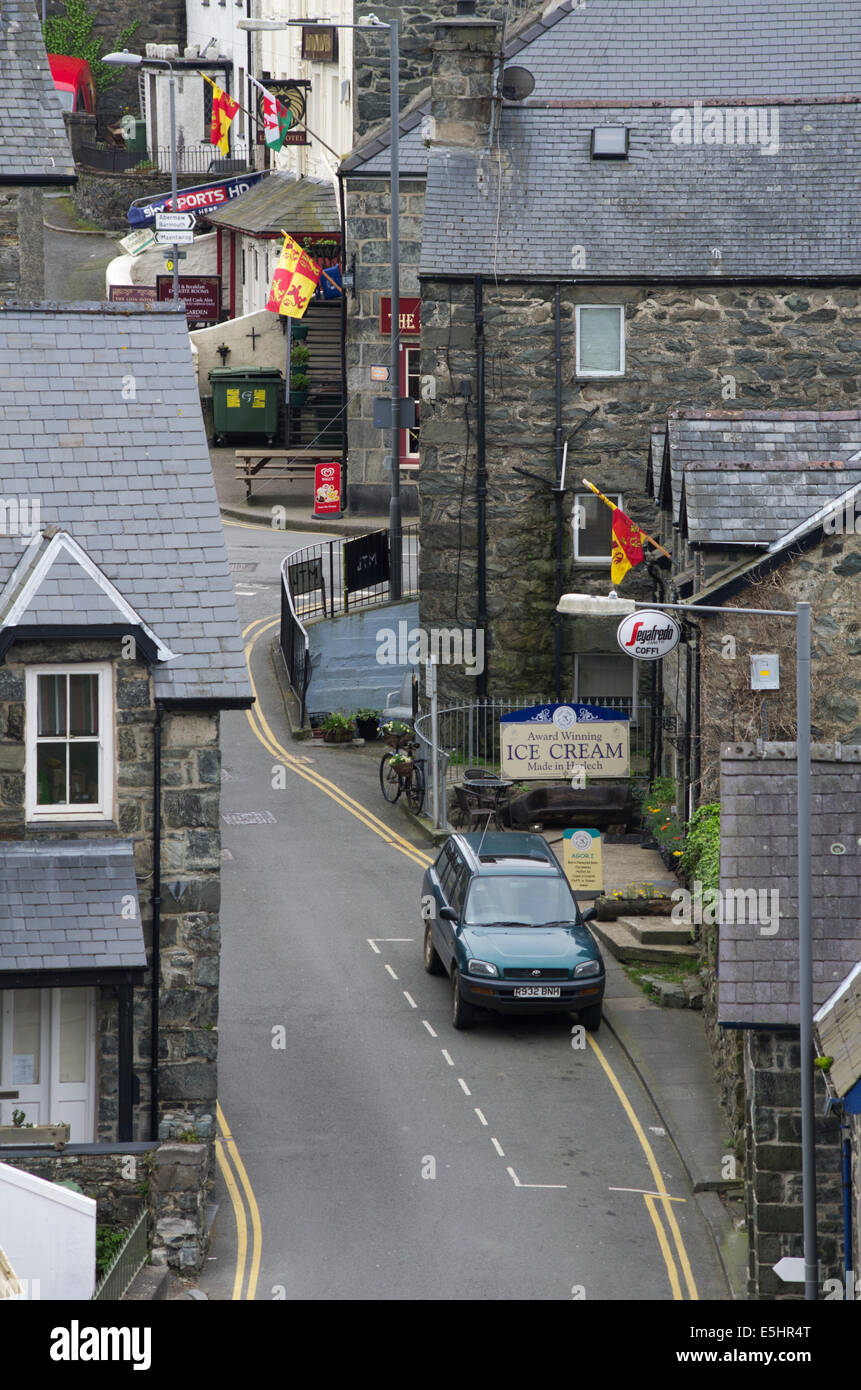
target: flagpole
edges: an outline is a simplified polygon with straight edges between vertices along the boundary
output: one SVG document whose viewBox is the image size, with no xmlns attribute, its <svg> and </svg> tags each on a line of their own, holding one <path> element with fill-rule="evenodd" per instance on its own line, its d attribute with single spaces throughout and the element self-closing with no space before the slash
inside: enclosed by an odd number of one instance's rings
<svg viewBox="0 0 861 1390">
<path fill-rule="evenodd" d="M 618 505 L 610 501 L 603 493 L 587 480 L 583 477 L 582 482 L 613 511 L 619 510 Z M 643 537 L 651 543 L 658 551 L 669 559 L 673 557 L 650 535 L 643 530 L 642 527 L 638 527 Z"/>
</svg>

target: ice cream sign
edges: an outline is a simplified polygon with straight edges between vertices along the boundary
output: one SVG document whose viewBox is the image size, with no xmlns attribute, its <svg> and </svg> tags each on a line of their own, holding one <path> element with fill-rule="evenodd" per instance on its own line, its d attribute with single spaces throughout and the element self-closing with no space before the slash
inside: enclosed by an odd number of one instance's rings
<svg viewBox="0 0 861 1390">
<path fill-rule="evenodd" d="M 654 660 L 662 658 L 674 649 L 680 640 L 680 627 L 677 621 L 669 614 L 654 610 L 641 609 L 621 620 L 617 630 L 617 640 L 622 652 L 638 660 Z"/>
<path fill-rule="evenodd" d="M 552 704 L 527 708 L 502 717 L 500 726 L 501 775 L 516 780 L 570 779 L 577 769 L 589 777 L 625 777 L 629 771 L 629 716 L 622 711 L 581 704 Z"/>
<path fill-rule="evenodd" d="M 318 463 L 315 468 L 314 516 L 324 515 L 341 512 L 341 463 L 333 462 Z"/>
</svg>

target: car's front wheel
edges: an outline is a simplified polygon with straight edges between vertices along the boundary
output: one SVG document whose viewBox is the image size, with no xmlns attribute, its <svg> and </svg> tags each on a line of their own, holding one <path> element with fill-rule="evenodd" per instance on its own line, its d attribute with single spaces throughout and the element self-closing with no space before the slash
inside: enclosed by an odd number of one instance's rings
<svg viewBox="0 0 861 1390">
<path fill-rule="evenodd" d="M 587 1009 L 581 1010 L 579 1014 L 580 1021 L 587 1031 L 591 1032 L 598 1031 L 601 1022 L 602 1014 L 602 1006 L 598 1004 Z"/>
<path fill-rule="evenodd" d="M 426 923 L 424 938 L 424 967 L 428 974 L 437 976 L 445 973 L 443 965 L 433 944 L 430 925 Z"/>
<path fill-rule="evenodd" d="M 452 983 L 452 1025 L 457 1030 L 466 1030 L 472 1028 L 475 1022 L 475 1010 L 473 1005 L 463 999 L 460 992 L 459 973 L 455 967 L 452 973 L 451 979 Z"/>
</svg>

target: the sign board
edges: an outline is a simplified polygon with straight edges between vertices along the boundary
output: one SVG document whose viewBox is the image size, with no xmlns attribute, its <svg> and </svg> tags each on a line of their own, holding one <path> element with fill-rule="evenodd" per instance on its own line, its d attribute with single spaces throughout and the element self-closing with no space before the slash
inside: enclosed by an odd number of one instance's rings
<svg viewBox="0 0 861 1390">
<path fill-rule="evenodd" d="M 640 609 L 621 620 L 617 630 L 617 642 L 625 654 L 638 660 L 657 660 L 669 654 L 679 643 L 681 632 L 680 625 L 670 614 L 654 610 Z"/>
<path fill-rule="evenodd" d="M 592 778 L 628 776 L 630 760 L 629 716 L 625 712 L 582 704 L 553 704 L 526 708 L 501 717 L 500 725 L 501 773 L 518 781 L 531 780 L 570 779 L 576 769 Z"/>
<path fill-rule="evenodd" d="M 602 844 L 600 832 L 596 829 L 581 829 L 566 829 L 563 833 L 563 868 L 574 893 L 583 892 L 601 893 L 603 887 Z"/>
<path fill-rule="evenodd" d="M 314 486 L 314 517 L 342 512 L 341 493 L 341 464 L 336 461 L 316 463 Z"/>
<path fill-rule="evenodd" d="M 390 373 L 389 367 L 381 365 L 371 365 L 370 370 L 370 381 L 384 383 L 389 381 Z"/>
<path fill-rule="evenodd" d="M 160 245 L 182 245 L 194 243 L 194 232 L 191 230 L 157 230 L 155 236 L 156 243 Z"/>
<path fill-rule="evenodd" d="M 291 595 L 295 598 L 302 595 L 324 589 L 322 558 L 316 557 L 295 562 L 287 566 L 288 583 Z"/>
<path fill-rule="evenodd" d="M 157 212 L 167 209 L 180 212 L 193 211 L 203 218 L 207 211 L 213 211 L 247 192 L 264 178 L 266 171 L 255 171 L 178 190 L 176 210 L 172 204 L 172 192 L 165 193 L 149 200 L 139 199 L 130 206 L 127 216 L 131 227 L 140 228 L 153 225 Z"/>
<path fill-rule="evenodd" d="M 308 143 L 307 131 L 304 126 L 306 103 L 306 93 L 311 84 L 306 78 L 292 80 L 265 80 L 265 88 L 291 116 L 291 124 L 283 136 L 283 145 L 303 145 Z M 265 126 L 263 109 L 264 95 L 259 89 L 255 89 L 257 99 L 256 106 L 257 118 L 256 143 L 262 146 L 265 142 Z"/>
<path fill-rule="evenodd" d="M 217 323 L 221 315 L 221 277 L 217 275 L 209 276 L 186 276 L 180 275 L 178 279 L 180 299 L 185 303 L 187 319 L 195 321 Z M 172 276 L 160 275 L 156 277 L 156 291 L 158 300 L 162 302 L 173 302 L 173 283 Z"/>
<path fill-rule="evenodd" d="M 119 244 L 127 254 L 134 256 L 138 255 L 155 244 L 155 237 L 151 228 L 141 228 L 120 239 Z"/>
<path fill-rule="evenodd" d="M 123 285 L 110 285 L 109 290 L 109 301 L 117 303 L 131 303 L 154 302 L 157 297 L 155 286 Z"/>
<path fill-rule="evenodd" d="M 373 424 L 376 428 L 387 429 L 392 429 L 392 401 L 390 397 L 378 397 L 373 400 Z M 400 397 L 398 411 L 400 429 L 414 428 L 416 424 L 416 401 L 411 397 Z"/>
<path fill-rule="evenodd" d="M 194 213 L 189 212 L 172 212 L 158 211 L 155 217 L 156 230 L 193 230 L 196 221 Z"/>
<path fill-rule="evenodd" d="M 400 297 L 399 302 L 399 317 L 398 330 L 401 335 L 420 335 L 420 319 L 421 297 Z M 391 296 L 381 296 L 380 305 L 380 332 L 385 335 L 390 335 L 392 327 Z"/>
<path fill-rule="evenodd" d="M 314 25 L 302 26 L 302 60 L 325 62 L 332 62 L 337 61 L 338 54 L 337 45 L 337 30 L 335 26 Z"/>
<path fill-rule="evenodd" d="M 386 582 L 389 578 L 389 535 L 387 531 L 380 531 L 361 536 L 347 539 L 344 543 L 344 581 L 347 592 L 353 592 Z"/>
</svg>

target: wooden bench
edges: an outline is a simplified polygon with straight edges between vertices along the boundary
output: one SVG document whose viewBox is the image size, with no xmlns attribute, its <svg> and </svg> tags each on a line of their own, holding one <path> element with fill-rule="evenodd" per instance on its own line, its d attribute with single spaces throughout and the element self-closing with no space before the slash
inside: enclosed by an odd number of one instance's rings
<svg viewBox="0 0 861 1390">
<path fill-rule="evenodd" d="M 266 480 L 281 480 L 310 479 L 313 483 L 315 467 L 319 463 L 341 462 L 340 454 L 305 448 L 281 450 L 266 447 L 266 450 L 236 449 L 236 477 L 244 481 L 246 489 L 246 501 L 251 495 L 253 480 L 265 472 Z M 271 470 L 266 467 L 273 462 L 276 468 Z"/>
</svg>

